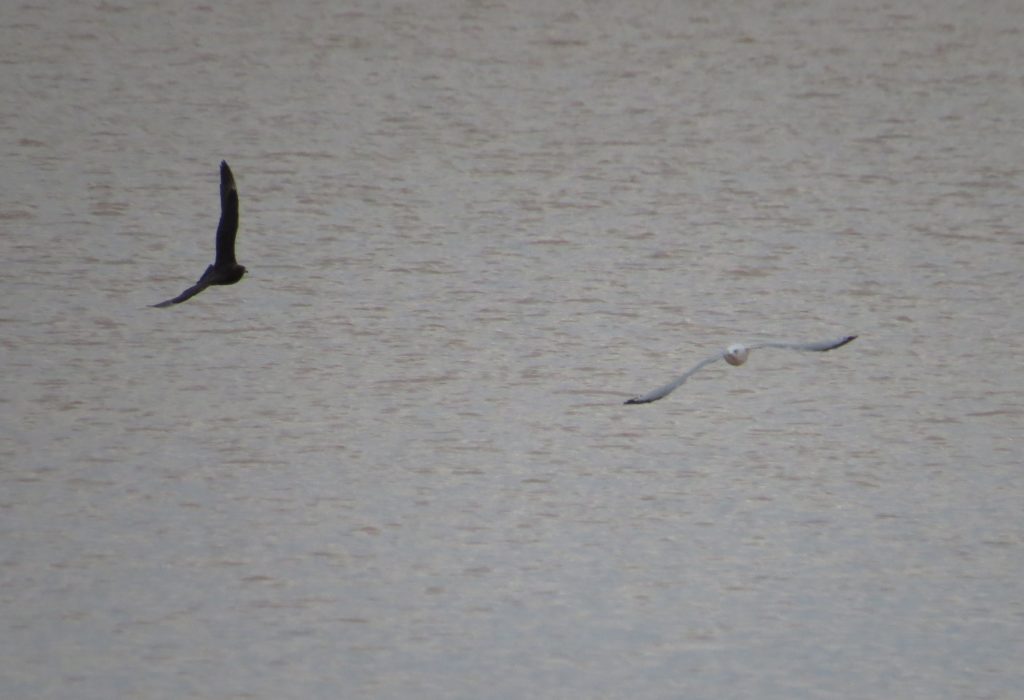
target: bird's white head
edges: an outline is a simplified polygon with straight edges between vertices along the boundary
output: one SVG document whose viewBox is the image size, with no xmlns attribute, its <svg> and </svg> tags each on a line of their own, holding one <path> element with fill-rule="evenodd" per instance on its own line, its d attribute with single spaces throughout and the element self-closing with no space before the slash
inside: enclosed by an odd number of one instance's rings
<svg viewBox="0 0 1024 700">
<path fill-rule="evenodd" d="M 731 344 L 726 350 L 724 358 L 730 365 L 737 366 L 744 364 L 748 357 L 749 351 L 746 347 L 741 344 Z"/>
</svg>

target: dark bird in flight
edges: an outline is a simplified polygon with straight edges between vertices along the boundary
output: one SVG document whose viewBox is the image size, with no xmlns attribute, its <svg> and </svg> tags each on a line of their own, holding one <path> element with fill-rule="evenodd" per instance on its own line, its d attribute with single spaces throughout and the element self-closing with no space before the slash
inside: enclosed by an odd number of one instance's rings
<svg viewBox="0 0 1024 700">
<path fill-rule="evenodd" d="M 155 308 L 164 308 L 184 302 L 212 285 L 229 285 L 238 282 L 246 272 L 246 268 L 237 263 L 234 248 L 239 219 L 239 208 L 237 188 L 231 171 L 226 161 L 222 161 L 220 166 L 221 182 L 220 186 L 221 202 L 221 216 L 216 235 L 216 258 L 213 264 L 209 265 L 196 284 L 184 291 L 176 297 L 154 305 Z"/>
<path fill-rule="evenodd" d="M 853 335 L 831 340 L 809 343 L 765 342 L 747 345 L 737 343 L 703 360 L 683 374 L 672 381 L 646 394 L 629 399 L 624 404 L 640 404 L 653 402 L 663 398 L 681 386 L 691 376 L 706 366 L 721 359 L 733 366 L 739 366 L 745 363 L 751 350 L 763 348 L 770 348 L 787 349 L 801 351 L 824 352 L 836 349 L 853 341 L 857 336 Z"/>
</svg>

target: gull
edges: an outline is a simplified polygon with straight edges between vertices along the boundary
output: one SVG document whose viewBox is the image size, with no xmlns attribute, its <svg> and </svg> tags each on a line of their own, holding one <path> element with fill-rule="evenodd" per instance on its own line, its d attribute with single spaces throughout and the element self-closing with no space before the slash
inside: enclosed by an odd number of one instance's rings
<svg viewBox="0 0 1024 700">
<path fill-rule="evenodd" d="M 216 235 L 216 255 L 214 264 L 209 265 L 196 284 L 184 291 L 176 297 L 154 305 L 153 308 L 164 308 L 184 302 L 212 285 L 229 285 L 238 282 L 246 272 L 246 268 L 236 262 L 234 247 L 239 219 L 238 193 L 232 173 L 226 161 L 221 161 L 220 169 L 221 216 Z"/>
<path fill-rule="evenodd" d="M 705 367 L 721 359 L 733 366 L 739 366 L 745 363 L 751 350 L 763 348 L 773 348 L 803 351 L 823 352 L 835 349 L 847 344 L 854 340 L 857 336 L 853 335 L 831 340 L 809 343 L 765 342 L 747 345 L 736 343 L 703 360 L 686 372 L 669 383 L 645 394 L 627 400 L 624 404 L 640 404 L 653 402 L 665 397 L 683 384 L 694 374 Z"/>
</svg>

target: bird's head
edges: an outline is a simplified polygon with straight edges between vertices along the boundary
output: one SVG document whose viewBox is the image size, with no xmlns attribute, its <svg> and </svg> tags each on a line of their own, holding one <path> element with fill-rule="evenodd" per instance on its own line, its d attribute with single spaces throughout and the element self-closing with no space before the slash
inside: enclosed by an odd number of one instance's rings
<svg viewBox="0 0 1024 700">
<path fill-rule="evenodd" d="M 748 348 L 740 344 L 731 344 L 726 350 L 724 358 L 730 365 L 737 366 L 741 365 L 747 360 L 749 352 Z"/>
<path fill-rule="evenodd" d="M 241 280 L 246 272 L 246 268 L 236 263 L 235 265 L 222 272 L 223 278 L 219 281 L 214 283 L 221 284 L 233 284 Z"/>
</svg>

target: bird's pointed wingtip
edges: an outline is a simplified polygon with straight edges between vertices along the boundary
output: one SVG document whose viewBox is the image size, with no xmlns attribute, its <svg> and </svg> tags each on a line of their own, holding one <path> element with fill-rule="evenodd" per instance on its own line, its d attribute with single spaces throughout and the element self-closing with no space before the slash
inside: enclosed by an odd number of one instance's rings
<svg viewBox="0 0 1024 700">
<path fill-rule="evenodd" d="M 222 160 L 220 168 L 221 190 L 222 197 L 229 192 L 237 192 L 232 171 L 225 160 Z"/>
<path fill-rule="evenodd" d="M 829 350 L 833 350 L 842 347 L 856 339 L 859 336 L 855 335 L 850 335 L 842 338 L 825 349 Z"/>
</svg>

